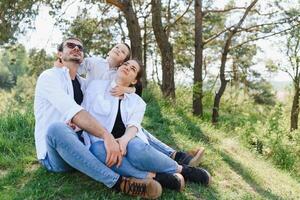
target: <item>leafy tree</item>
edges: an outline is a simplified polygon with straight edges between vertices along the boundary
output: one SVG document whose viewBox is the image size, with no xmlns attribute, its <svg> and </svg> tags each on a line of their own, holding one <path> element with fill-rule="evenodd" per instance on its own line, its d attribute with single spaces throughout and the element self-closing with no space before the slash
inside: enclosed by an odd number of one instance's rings
<svg viewBox="0 0 300 200">
<path fill-rule="evenodd" d="M 265 80 L 263 79 L 259 79 L 259 80 L 251 82 L 250 82 L 248 86 L 250 90 L 250 95 L 254 100 L 255 103 L 261 104 L 274 106 L 276 104 L 275 100 L 276 98 L 274 92 L 272 92 L 273 89 L 271 84 Z"/>
<path fill-rule="evenodd" d="M 55 56 L 51 56 L 47 55 L 45 50 L 43 49 L 39 50 L 35 49 L 31 49 L 29 52 L 28 67 L 27 65 L 26 74 L 29 76 L 34 77 L 38 77 L 40 73 L 49 68 L 53 66 L 53 63 L 55 59 Z"/>
<path fill-rule="evenodd" d="M 24 46 L 20 44 L 16 44 L 9 47 L 4 51 L 1 58 L 2 68 L 1 72 L 7 75 L 3 75 L 2 76 L 7 76 L 6 81 L 6 87 L 9 86 L 15 85 L 17 81 L 17 76 L 21 76 L 25 73 L 27 64 L 27 54 Z M 4 79 L 1 80 L 4 81 Z"/>
<path fill-rule="evenodd" d="M 30 0 L 32 1 L 24 0 L 1 0 L 0 3 L 0 46 L 8 42 L 11 42 L 16 40 L 16 33 L 22 33 L 24 32 L 26 28 L 30 27 L 32 18 L 34 18 L 38 13 L 38 4 L 39 0 Z M 21 25 L 20 27 L 20 22 L 24 22 L 22 27 Z"/>
<path fill-rule="evenodd" d="M 70 26 L 66 29 L 65 34 L 67 36 L 76 36 L 82 40 L 85 48 L 85 53 L 89 55 L 92 53 L 97 55 L 106 56 L 108 52 L 116 42 L 115 40 L 116 36 L 115 35 L 120 32 L 113 29 L 116 19 L 114 18 L 108 18 L 104 19 L 92 18 L 87 16 L 86 9 L 81 14 L 76 17 L 74 21 L 71 22 Z"/>
</svg>

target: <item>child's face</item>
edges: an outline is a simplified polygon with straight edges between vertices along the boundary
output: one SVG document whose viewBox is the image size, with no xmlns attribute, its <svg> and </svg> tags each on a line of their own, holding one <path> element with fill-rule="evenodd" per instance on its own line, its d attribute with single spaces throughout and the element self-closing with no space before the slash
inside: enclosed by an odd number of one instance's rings
<svg viewBox="0 0 300 200">
<path fill-rule="evenodd" d="M 124 44 L 118 44 L 115 46 L 109 51 L 108 56 L 113 60 L 120 65 L 124 62 L 125 58 L 130 54 L 128 47 Z"/>
</svg>

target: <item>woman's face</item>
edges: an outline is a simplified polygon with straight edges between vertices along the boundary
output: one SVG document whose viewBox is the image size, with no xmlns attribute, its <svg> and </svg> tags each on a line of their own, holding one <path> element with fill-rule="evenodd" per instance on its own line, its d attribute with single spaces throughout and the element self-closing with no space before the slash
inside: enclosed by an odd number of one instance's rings
<svg viewBox="0 0 300 200">
<path fill-rule="evenodd" d="M 111 59 L 115 61 L 118 65 L 122 64 L 126 58 L 130 53 L 129 49 L 128 48 L 125 44 L 120 43 L 115 46 L 109 51 L 108 55 L 110 58 Z"/>
<path fill-rule="evenodd" d="M 140 69 L 140 67 L 138 63 L 134 60 L 128 60 L 119 67 L 117 72 L 119 77 L 126 81 L 127 82 L 131 84 L 135 84 L 137 80 L 136 79 L 138 73 Z"/>
</svg>

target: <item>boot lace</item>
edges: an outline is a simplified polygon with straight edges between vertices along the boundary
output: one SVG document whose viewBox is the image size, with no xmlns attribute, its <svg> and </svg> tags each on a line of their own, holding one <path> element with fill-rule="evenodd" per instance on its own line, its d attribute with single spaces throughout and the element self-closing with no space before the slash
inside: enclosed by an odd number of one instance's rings
<svg viewBox="0 0 300 200">
<path fill-rule="evenodd" d="M 125 192 L 126 193 L 134 195 L 140 195 L 145 196 L 146 192 L 146 184 L 142 183 L 130 182 L 129 180 L 125 180 L 124 186 Z M 127 186 L 128 184 L 128 188 Z"/>
</svg>

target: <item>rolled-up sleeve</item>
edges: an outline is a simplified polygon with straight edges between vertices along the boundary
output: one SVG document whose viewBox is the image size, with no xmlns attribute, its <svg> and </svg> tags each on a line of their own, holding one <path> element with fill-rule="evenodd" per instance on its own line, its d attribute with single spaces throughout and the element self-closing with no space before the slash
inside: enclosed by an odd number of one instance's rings
<svg viewBox="0 0 300 200">
<path fill-rule="evenodd" d="M 141 124 L 143 120 L 144 115 L 146 107 L 146 104 L 143 100 L 139 99 L 138 98 L 135 104 L 134 109 L 130 113 L 128 117 L 128 119 L 125 125 L 128 127 L 135 126 L 138 130 L 139 133 L 142 129 Z"/>
<path fill-rule="evenodd" d="M 37 83 L 36 94 L 37 95 L 50 102 L 50 104 L 54 106 L 62 115 L 64 119 L 64 121 L 68 121 L 72 119 L 77 113 L 83 109 L 83 107 L 82 107 L 75 102 L 73 98 L 69 95 L 67 93 L 63 88 L 65 88 L 65 87 L 59 79 L 57 75 L 53 73 L 42 73 L 38 79 Z"/>
</svg>

